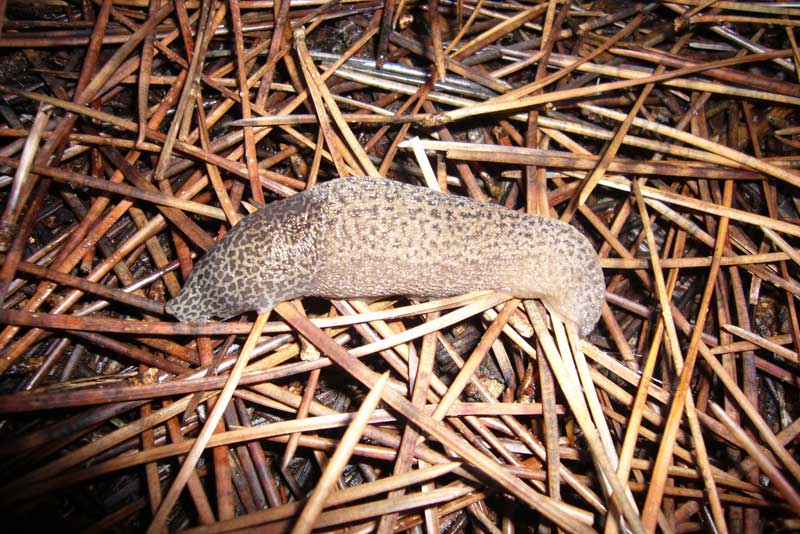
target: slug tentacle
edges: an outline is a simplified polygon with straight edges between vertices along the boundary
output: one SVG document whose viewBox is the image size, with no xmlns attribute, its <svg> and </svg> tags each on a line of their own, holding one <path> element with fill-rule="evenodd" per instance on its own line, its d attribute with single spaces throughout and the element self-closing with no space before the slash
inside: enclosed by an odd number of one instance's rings
<svg viewBox="0 0 800 534">
<path fill-rule="evenodd" d="M 199 321 L 272 306 L 284 300 L 306 296 L 345 298 L 399 295 L 439 297 L 486 289 L 505 290 L 521 298 L 539 298 L 563 319 L 575 325 L 584 336 L 593 330 L 603 307 L 605 285 L 597 257 L 589 241 L 574 227 L 552 218 L 524 215 L 501 207 L 380 178 L 356 177 L 335 180 L 269 205 L 243 220 L 196 265 L 180 294 L 167 304 L 167 311 L 183 321 Z"/>
</svg>

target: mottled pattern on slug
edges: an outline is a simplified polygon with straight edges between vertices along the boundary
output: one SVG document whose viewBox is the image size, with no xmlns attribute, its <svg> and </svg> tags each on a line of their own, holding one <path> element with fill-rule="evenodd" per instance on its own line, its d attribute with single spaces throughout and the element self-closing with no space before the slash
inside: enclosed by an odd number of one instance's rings
<svg viewBox="0 0 800 534">
<path fill-rule="evenodd" d="M 167 304 L 167 311 L 182 321 L 203 321 L 213 317 L 226 318 L 248 310 L 268 310 L 284 300 L 305 296 L 344 298 L 401 295 L 428 297 L 450 296 L 477 290 L 502 290 L 523 298 L 540 298 L 559 317 L 576 325 L 583 335 L 590 333 L 599 318 L 604 301 L 605 284 L 595 251 L 587 239 L 574 227 L 552 218 L 524 215 L 501 207 L 380 178 L 362 177 L 333 180 L 285 200 L 274 202 L 244 219 L 198 262 L 180 294 Z"/>
</svg>

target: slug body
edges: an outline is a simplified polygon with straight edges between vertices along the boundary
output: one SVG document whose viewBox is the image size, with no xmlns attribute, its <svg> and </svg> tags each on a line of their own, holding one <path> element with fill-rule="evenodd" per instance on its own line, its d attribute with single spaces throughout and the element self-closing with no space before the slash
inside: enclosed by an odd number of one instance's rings
<svg viewBox="0 0 800 534">
<path fill-rule="evenodd" d="M 205 321 L 212 317 L 225 318 L 250 310 L 267 311 L 282 301 L 312 295 L 336 299 L 398 295 L 425 297 L 451 296 L 478 290 L 500 290 L 522 298 L 539 298 L 560 318 L 575 325 L 584 336 L 591 332 L 600 316 L 604 300 L 605 281 L 595 252 L 587 239 L 574 227 L 552 218 L 525 215 L 501 207 L 380 178 L 360 177 L 333 180 L 284 200 L 274 202 L 242 220 L 196 264 L 182 291 L 166 305 L 167 311 L 182 321 Z"/>
</svg>

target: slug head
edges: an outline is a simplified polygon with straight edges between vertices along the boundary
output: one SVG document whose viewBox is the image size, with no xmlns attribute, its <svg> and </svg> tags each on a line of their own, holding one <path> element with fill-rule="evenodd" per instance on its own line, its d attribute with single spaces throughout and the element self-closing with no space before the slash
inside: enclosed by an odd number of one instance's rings
<svg viewBox="0 0 800 534">
<path fill-rule="evenodd" d="M 224 270 L 214 268 L 214 262 L 209 260 L 211 254 L 196 264 L 184 286 L 175 298 L 166 303 L 166 311 L 183 322 L 205 322 L 214 317 L 225 319 L 247 310 L 233 301 L 230 289 L 226 288 L 221 282 L 224 277 Z"/>
<path fill-rule="evenodd" d="M 557 299 L 545 299 L 548 305 L 561 319 L 574 324 L 579 333 L 586 338 L 594 329 L 600 317 L 604 301 L 602 297 L 598 298 L 595 292 L 588 288 L 584 288 L 592 292 L 591 293 L 571 291 Z"/>
<path fill-rule="evenodd" d="M 541 241 L 533 241 L 533 245 L 528 247 L 527 270 L 524 276 L 519 277 L 516 282 L 524 286 L 522 293 L 532 293 L 541 298 L 552 312 L 564 322 L 574 325 L 581 335 L 588 336 L 593 330 L 601 315 L 605 300 L 605 279 L 596 253 L 590 241 L 573 226 L 554 219 L 542 218 L 536 220 Z"/>
<path fill-rule="evenodd" d="M 565 283 L 561 291 L 549 297 L 544 299 L 548 305 L 561 319 L 574 324 L 581 335 L 586 337 L 593 331 L 601 315 L 605 300 L 605 284 L 602 271 L 597 261 L 594 257 L 592 264 L 588 265 L 586 271 L 570 280 L 570 284 Z"/>
</svg>

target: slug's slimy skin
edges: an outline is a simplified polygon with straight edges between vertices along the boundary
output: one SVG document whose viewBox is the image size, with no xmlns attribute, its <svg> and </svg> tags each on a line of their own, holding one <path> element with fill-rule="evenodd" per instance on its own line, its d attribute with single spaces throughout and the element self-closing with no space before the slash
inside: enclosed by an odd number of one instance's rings
<svg viewBox="0 0 800 534">
<path fill-rule="evenodd" d="M 439 298 L 479 290 L 501 290 L 522 298 L 539 298 L 562 319 L 575 325 L 584 336 L 591 332 L 599 318 L 604 301 L 605 284 L 597 256 L 588 240 L 576 228 L 552 218 L 525 215 L 497 206 L 379 178 L 363 177 L 334 180 L 270 205 L 243 219 L 197 263 L 182 291 L 166 305 L 167 311 L 182 321 L 206 321 L 212 317 L 225 318 L 250 310 L 266 311 L 285 300 L 309 295 L 336 299 L 398 295 Z"/>
</svg>

